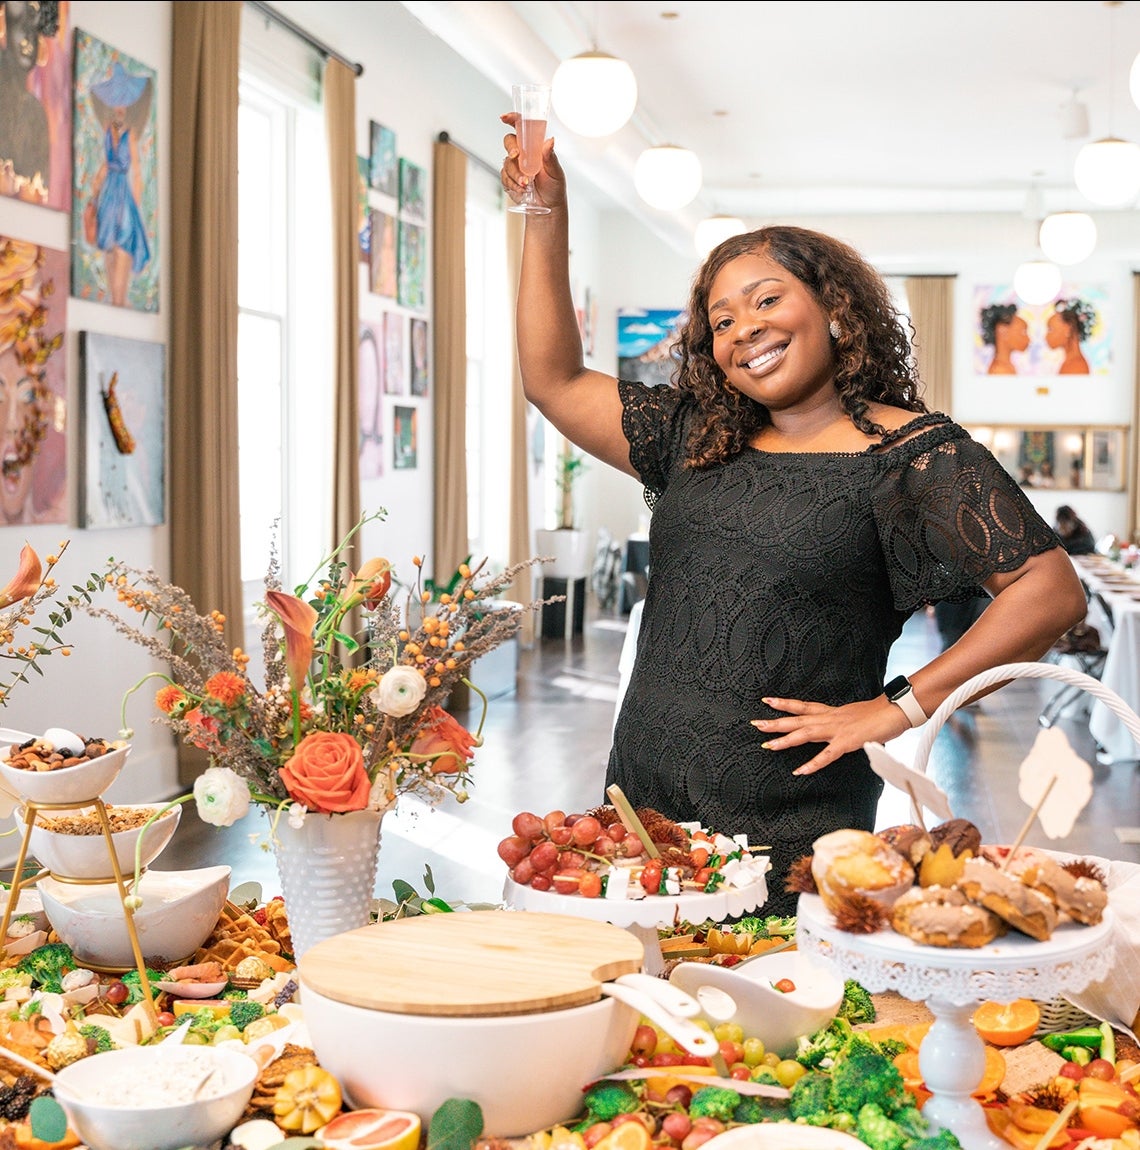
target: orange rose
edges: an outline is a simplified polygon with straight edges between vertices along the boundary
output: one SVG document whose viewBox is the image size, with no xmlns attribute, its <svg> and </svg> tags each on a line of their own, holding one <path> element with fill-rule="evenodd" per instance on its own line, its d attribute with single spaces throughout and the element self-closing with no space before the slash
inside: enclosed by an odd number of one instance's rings
<svg viewBox="0 0 1140 1150">
<path fill-rule="evenodd" d="M 317 813 L 342 812 L 364 809 L 368 803 L 370 783 L 364 767 L 363 752 L 358 742 L 350 734 L 329 732 L 312 732 L 301 740 L 290 759 L 279 771 L 291 798 Z"/>
<path fill-rule="evenodd" d="M 433 707 L 429 712 L 431 717 L 428 724 L 416 739 L 411 749 L 413 755 L 434 756 L 431 766 L 432 774 L 458 774 L 470 764 L 474 748 L 477 744 L 474 736 L 448 713 L 439 707 Z"/>
</svg>

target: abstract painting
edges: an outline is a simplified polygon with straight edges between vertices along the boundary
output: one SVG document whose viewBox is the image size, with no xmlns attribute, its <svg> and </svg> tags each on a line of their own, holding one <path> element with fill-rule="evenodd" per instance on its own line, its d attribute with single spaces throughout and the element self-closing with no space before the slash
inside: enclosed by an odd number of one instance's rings
<svg viewBox="0 0 1140 1150">
<path fill-rule="evenodd" d="M 71 178 L 72 62 L 69 0 L 53 3 L 33 2 L 4 5 L 4 38 L 0 53 L 0 194 L 61 211 L 70 209 L 72 193 Z"/>
<path fill-rule="evenodd" d="M 423 309 L 425 304 L 426 228 L 420 225 L 399 221 L 398 257 L 398 302 L 403 306 L 414 309 Z"/>
<path fill-rule="evenodd" d="M 679 326 L 685 314 L 681 310 L 624 309 L 618 313 L 617 349 L 619 378 L 640 381 L 649 385 L 669 385 L 676 364 L 674 344 Z"/>
<path fill-rule="evenodd" d="M 73 134 L 72 295 L 78 298 L 146 312 L 158 311 L 159 302 L 157 139 L 154 70 L 82 31 L 75 32 L 75 85 Z"/>
<path fill-rule="evenodd" d="M 397 148 L 397 138 L 393 130 L 375 121 L 370 121 L 370 185 L 374 190 L 389 196 L 396 197 L 398 192 Z"/>
<path fill-rule="evenodd" d="M 20 240 L 0 236 L 0 476 L 0 526 L 67 522 L 66 353 L 63 349 L 67 312 L 67 253 Z"/>
<path fill-rule="evenodd" d="M 411 347 L 410 368 L 410 389 L 413 396 L 424 397 L 429 394 L 429 363 L 428 320 L 420 318 L 411 318 L 410 323 L 410 343 Z"/>
<path fill-rule="evenodd" d="M 358 352 L 359 368 L 359 471 L 361 480 L 374 479 L 383 475 L 383 365 L 384 361 L 383 334 L 380 325 L 361 320 L 360 324 Z"/>
<path fill-rule="evenodd" d="M 394 300 L 398 294 L 398 222 L 396 216 L 379 210 L 373 210 L 371 214 L 370 241 L 370 289 L 375 293 Z"/>
<path fill-rule="evenodd" d="M 399 207 L 402 218 L 423 223 L 426 217 L 425 192 L 426 173 L 425 169 L 402 157 L 399 161 Z"/>
<path fill-rule="evenodd" d="M 386 312 L 383 321 L 384 340 L 383 365 L 384 394 L 399 395 L 406 394 L 405 375 L 406 344 L 405 339 L 405 316 L 395 312 Z"/>
<path fill-rule="evenodd" d="M 87 529 L 159 525 L 164 522 L 165 396 L 165 349 L 163 344 L 80 331 L 81 417 L 82 464 L 80 470 L 79 523 Z"/>
<path fill-rule="evenodd" d="M 369 183 L 369 161 L 367 157 L 357 156 L 357 212 L 358 252 L 360 262 L 369 263 L 370 253 L 370 242 L 372 221 L 368 195 Z"/>
<path fill-rule="evenodd" d="M 393 416 L 394 469 L 415 469 L 417 465 L 417 409 L 413 407 L 395 406 Z"/>
</svg>

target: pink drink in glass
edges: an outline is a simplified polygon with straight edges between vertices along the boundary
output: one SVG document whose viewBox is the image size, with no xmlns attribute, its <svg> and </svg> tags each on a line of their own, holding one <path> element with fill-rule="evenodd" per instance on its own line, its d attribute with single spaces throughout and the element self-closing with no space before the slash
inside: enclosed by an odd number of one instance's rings
<svg viewBox="0 0 1140 1150">
<path fill-rule="evenodd" d="M 542 170 L 542 147 L 546 136 L 547 120 L 524 119 L 520 122 L 518 135 L 520 151 L 519 165 L 521 172 L 532 179 Z"/>
</svg>

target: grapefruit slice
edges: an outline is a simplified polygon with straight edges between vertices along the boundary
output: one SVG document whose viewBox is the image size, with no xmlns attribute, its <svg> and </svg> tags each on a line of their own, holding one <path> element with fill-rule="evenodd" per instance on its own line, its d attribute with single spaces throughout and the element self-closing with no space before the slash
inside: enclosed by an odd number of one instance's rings
<svg viewBox="0 0 1140 1150">
<path fill-rule="evenodd" d="M 327 1150 L 418 1150 L 421 1133 L 421 1121 L 418 1115 L 404 1111 L 375 1108 L 368 1108 L 340 1114 L 317 1133 L 319 1144 Z"/>
</svg>

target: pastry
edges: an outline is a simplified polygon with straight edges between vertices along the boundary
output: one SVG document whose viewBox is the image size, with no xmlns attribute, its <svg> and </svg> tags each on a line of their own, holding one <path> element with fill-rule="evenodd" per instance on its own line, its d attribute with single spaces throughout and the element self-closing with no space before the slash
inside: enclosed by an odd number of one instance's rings
<svg viewBox="0 0 1140 1150">
<path fill-rule="evenodd" d="M 816 886 L 825 905 L 834 913 L 844 895 L 861 894 L 881 902 L 889 908 L 898 896 L 914 884 L 914 869 L 910 862 L 876 835 L 862 830 L 844 829 L 823 836 L 814 841 L 811 870 Z"/>
<path fill-rule="evenodd" d="M 878 836 L 917 867 L 932 847 L 931 835 L 921 826 L 914 824 L 903 824 L 886 828 L 877 832 Z"/>
<path fill-rule="evenodd" d="M 1001 871 L 984 859 L 970 858 L 963 863 L 963 874 L 957 885 L 970 901 L 989 909 L 1014 928 L 1040 941 L 1048 940 L 1057 922 L 1057 911 L 1051 900 L 1016 877 Z"/>
<path fill-rule="evenodd" d="M 953 886 L 961 876 L 964 860 L 978 856 L 981 848 L 981 835 L 976 825 L 964 819 L 952 819 L 931 829 L 929 833 L 931 846 L 919 865 L 919 881 L 922 886 Z"/>
<path fill-rule="evenodd" d="M 1020 878 L 1023 883 L 1049 898 L 1060 911 L 1075 921 L 1088 925 L 1096 925 L 1101 921 L 1108 899 L 1107 891 L 1102 883 L 1091 877 L 1073 875 L 1054 860 L 1047 858 L 1038 858 L 1029 863 L 1021 872 Z"/>
<path fill-rule="evenodd" d="M 892 910 L 891 924 L 894 930 L 922 944 L 942 947 L 973 948 L 985 945 L 1005 931 L 1005 923 L 993 912 L 970 901 L 960 890 L 938 886 L 912 888 L 897 899 Z"/>
</svg>

